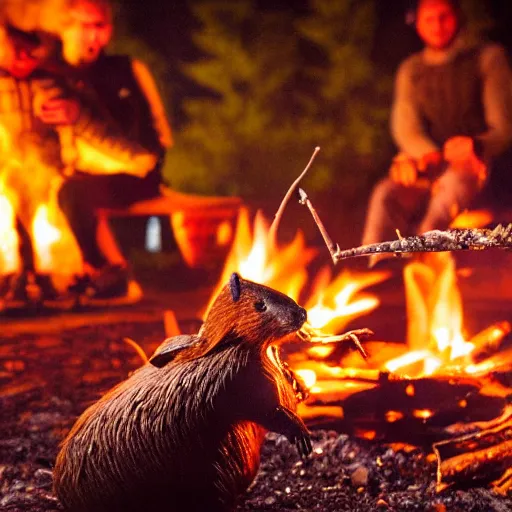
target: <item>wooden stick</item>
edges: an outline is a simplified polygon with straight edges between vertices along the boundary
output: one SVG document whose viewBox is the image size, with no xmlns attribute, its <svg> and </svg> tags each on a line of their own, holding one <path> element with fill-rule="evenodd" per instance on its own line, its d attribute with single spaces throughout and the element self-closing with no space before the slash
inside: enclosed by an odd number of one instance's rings
<svg viewBox="0 0 512 512">
<path fill-rule="evenodd" d="M 512 249 L 512 222 L 505 227 L 500 224 L 493 229 L 449 229 L 444 231 L 438 230 L 429 231 L 422 234 L 409 237 L 400 237 L 396 240 L 366 245 L 346 250 L 338 250 L 333 258 L 335 262 L 348 258 L 387 253 L 395 253 L 393 254 L 420 252 L 439 252 L 469 250 L 482 250 L 495 248 L 506 249 Z"/>
<path fill-rule="evenodd" d="M 320 335 L 311 335 L 308 340 L 313 343 L 320 343 L 324 344 L 333 343 L 338 343 L 348 341 L 352 341 L 365 360 L 368 358 L 368 354 L 362 345 L 359 338 L 362 337 L 368 337 L 374 334 L 370 329 L 365 328 L 354 330 L 338 335 L 332 335 L 328 336 Z"/>
<path fill-rule="evenodd" d="M 308 163 L 305 168 L 299 176 L 293 183 L 288 190 L 280 205 L 269 230 L 268 236 L 271 247 L 275 247 L 277 230 L 287 204 L 290 198 L 301 181 L 308 171 L 312 164 L 317 154 L 320 150 L 320 147 L 316 146 L 314 151 Z"/>
<path fill-rule="evenodd" d="M 299 188 L 300 202 L 308 207 L 329 251 L 335 265 L 342 259 L 388 253 L 392 253 L 398 256 L 405 253 L 424 252 L 439 252 L 469 250 L 482 250 L 496 248 L 512 250 L 512 222 L 505 226 L 500 224 L 493 229 L 480 229 L 474 228 L 462 229 L 434 230 L 404 238 L 397 229 L 397 240 L 388 241 L 371 244 L 345 250 L 340 250 L 339 246 L 332 241 L 312 204 L 304 191 Z"/>
<path fill-rule="evenodd" d="M 512 464 L 512 415 L 509 411 L 480 431 L 445 441 L 434 443 L 433 448 L 438 461 L 437 478 L 438 490 L 442 490 L 453 483 L 461 484 L 472 480 L 493 479 L 497 478 L 498 486 L 505 487 L 512 485 L 512 482 L 506 474 Z"/>
<path fill-rule="evenodd" d="M 341 250 L 337 244 L 334 244 L 332 240 L 328 234 L 321 220 L 306 193 L 302 188 L 299 188 L 300 203 L 307 206 L 322 236 L 331 256 L 335 265 L 337 261 L 335 256 Z"/>
</svg>

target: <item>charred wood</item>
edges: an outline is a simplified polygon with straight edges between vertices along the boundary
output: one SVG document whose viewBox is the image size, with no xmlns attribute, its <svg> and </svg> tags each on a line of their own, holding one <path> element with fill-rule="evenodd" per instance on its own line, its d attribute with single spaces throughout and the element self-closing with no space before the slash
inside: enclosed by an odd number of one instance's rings
<svg viewBox="0 0 512 512">
<path fill-rule="evenodd" d="M 436 443 L 433 446 L 438 462 L 437 479 L 438 490 L 442 490 L 453 484 L 459 485 L 484 481 L 493 481 L 493 485 L 498 492 L 505 493 L 512 488 L 512 409 L 509 409 L 505 414 L 479 431 L 449 440 Z"/>
</svg>

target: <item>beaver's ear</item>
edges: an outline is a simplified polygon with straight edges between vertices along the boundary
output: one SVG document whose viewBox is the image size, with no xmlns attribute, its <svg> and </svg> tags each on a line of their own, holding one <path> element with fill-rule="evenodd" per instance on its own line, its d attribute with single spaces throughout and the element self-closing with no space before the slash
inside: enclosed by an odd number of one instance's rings
<svg viewBox="0 0 512 512">
<path fill-rule="evenodd" d="M 198 337 L 194 335 L 179 335 L 165 340 L 157 349 L 153 355 L 149 360 L 149 363 L 156 367 L 161 368 L 174 359 L 183 351 L 195 345 L 198 341 Z"/>
<path fill-rule="evenodd" d="M 241 289 L 240 276 L 236 273 L 232 273 L 229 283 L 230 290 L 233 301 L 233 302 L 237 302 L 239 300 L 241 293 Z"/>
</svg>

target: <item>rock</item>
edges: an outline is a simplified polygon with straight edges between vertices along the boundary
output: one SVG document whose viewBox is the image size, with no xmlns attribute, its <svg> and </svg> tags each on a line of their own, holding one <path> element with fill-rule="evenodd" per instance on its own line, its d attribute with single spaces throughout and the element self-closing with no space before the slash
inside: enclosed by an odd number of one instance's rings
<svg viewBox="0 0 512 512">
<path fill-rule="evenodd" d="M 52 471 L 48 469 L 40 468 L 35 471 L 34 476 L 36 482 L 38 486 L 38 487 L 42 487 L 47 488 L 52 486 Z"/>
<path fill-rule="evenodd" d="M 367 486 L 368 482 L 369 471 L 367 467 L 360 464 L 350 475 L 351 481 L 353 486 L 357 488 L 363 486 Z"/>
<path fill-rule="evenodd" d="M 276 502 L 276 498 L 273 496 L 268 496 L 264 501 L 266 505 L 272 505 Z"/>
</svg>

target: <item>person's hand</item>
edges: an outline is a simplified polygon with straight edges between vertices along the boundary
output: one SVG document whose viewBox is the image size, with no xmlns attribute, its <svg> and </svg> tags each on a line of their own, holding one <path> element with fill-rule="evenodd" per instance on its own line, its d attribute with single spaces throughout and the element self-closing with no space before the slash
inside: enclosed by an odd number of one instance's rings
<svg viewBox="0 0 512 512">
<path fill-rule="evenodd" d="M 433 151 L 423 155 L 419 160 L 417 164 L 418 170 L 421 172 L 426 172 L 430 170 L 439 168 L 443 163 L 443 155 L 441 151 Z"/>
<path fill-rule="evenodd" d="M 473 139 L 467 136 L 456 136 L 447 140 L 444 145 L 444 157 L 446 161 L 455 166 L 464 166 L 465 164 L 473 162 L 477 157 L 475 151 Z"/>
<path fill-rule="evenodd" d="M 440 151 L 433 151 L 423 155 L 418 161 L 417 166 L 420 173 L 423 173 L 426 181 L 432 183 L 442 174 L 445 169 L 445 162 L 443 158 L 443 153 Z"/>
<path fill-rule="evenodd" d="M 56 98 L 45 101 L 40 110 L 38 116 L 44 123 L 54 125 L 71 125 L 75 123 L 79 116 L 81 108 L 79 103 L 76 99 L 68 98 Z"/>
<path fill-rule="evenodd" d="M 395 182 L 403 185 L 404 186 L 411 186 L 417 181 L 418 173 L 418 169 L 416 161 L 403 153 L 399 153 L 393 160 L 390 170 L 390 178 Z"/>
<path fill-rule="evenodd" d="M 478 179 L 481 187 L 487 179 L 488 168 L 486 164 L 477 156 L 473 139 L 466 136 L 457 136 L 447 140 L 444 146 L 444 156 L 446 161 L 454 168 L 459 171 L 475 175 Z"/>
</svg>

